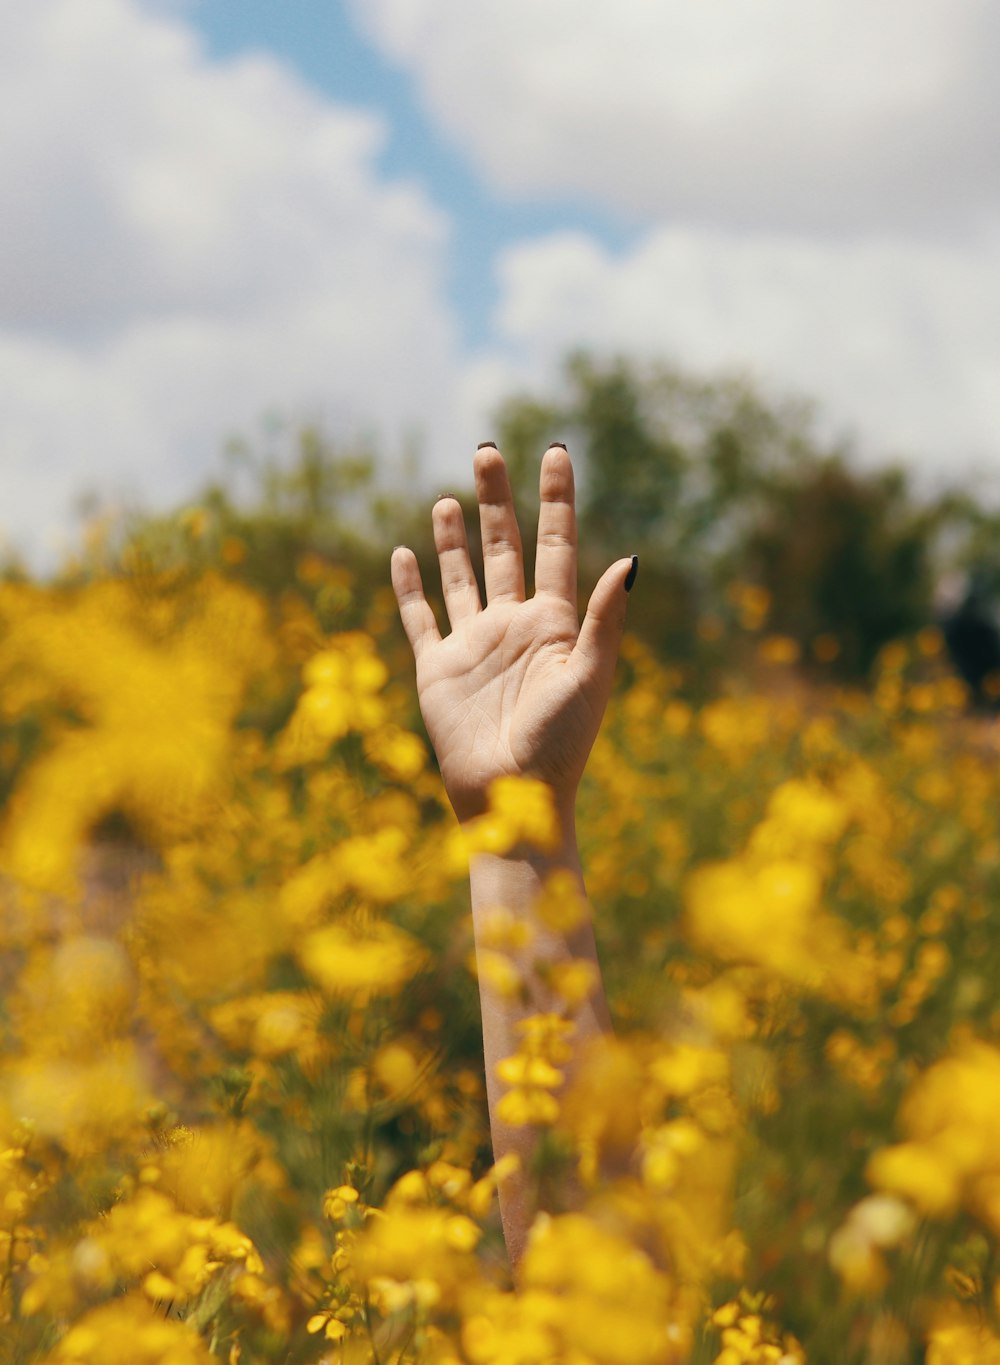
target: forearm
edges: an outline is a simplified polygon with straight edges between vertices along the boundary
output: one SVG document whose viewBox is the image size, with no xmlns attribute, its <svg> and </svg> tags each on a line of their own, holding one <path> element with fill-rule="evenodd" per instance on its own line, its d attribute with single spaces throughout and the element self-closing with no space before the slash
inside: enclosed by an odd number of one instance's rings
<svg viewBox="0 0 1000 1365">
<path fill-rule="evenodd" d="M 553 1106 L 544 1100 L 549 1082 L 565 1083 L 553 1065 L 566 1057 L 521 1058 L 503 1069 L 510 1080 L 523 1060 L 524 1086 L 505 1103 L 496 1063 L 519 1052 L 518 1024 L 532 1015 L 573 1012 L 570 1073 L 584 1046 L 611 1029 L 589 914 L 576 921 L 547 907 L 544 923 L 532 916 L 532 907 L 552 873 L 560 871 L 576 884 L 578 906 L 586 906 L 572 811 L 573 789 L 583 772 L 610 694 L 625 617 L 626 596 L 634 584 L 638 561 L 634 555 L 612 563 L 596 584 L 581 624 L 577 598 L 577 534 L 573 470 L 564 444 L 550 445 L 541 462 L 533 597 L 526 597 L 524 565 L 509 476 L 498 448 L 487 440 L 473 457 L 482 536 L 485 607 L 471 560 L 460 502 L 444 495 L 435 503 L 432 518 L 444 602 L 451 630 L 443 637 L 425 593 L 416 556 L 406 547 L 396 547 L 390 566 L 403 626 L 414 653 L 421 709 L 449 797 L 460 820 L 470 821 L 485 809 L 488 789 L 496 779 L 532 775 L 557 789 L 564 834 L 559 851 L 548 855 L 477 856 L 472 869 L 472 902 L 480 977 L 489 1111 L 495 1156 L 516 1153 L 530 1161 L 536 1133 L 500 1119 L 547 1119 Z M 524 991 L 499 993 L 486 968 L 507 966 L 489 962 L 490 910 L 501 907 L 535 929 L 531 945 L 515 944 Z M 516 1265 L 535 1209 L 530 1170 L 501 1189 L 501 1210 L 509 1254 Z M 573 962 L 587 965 L 559 973 L 556 967 Z"/>
<path fill-rule="evenodd" d="M 574 1061 L 591 1038 L 611 1031 L 611 1022 L 600 973 L 591 914 L 587 902 L 572 816 L 563 825 L 565 833 L 559 849 L 549 854 L 532 852 L 506 856 L 478 855 L 471 865 L 472 905 L 477 954 L 481 956 L 490 938 L 490 912 L 501 906 L 529 923 L 533 932 L 529 944 L 513 956 L 523 980 L 523 991 L 512 996 L 499 994 L 485 973 L 480 974 L 480 986 L 487 1093 L 495 1160 L 513 1152 L 521 1157 L 522 1169 L 500 1187 L 500 1209 L 508 1251 L 513 1265 L 519 1261 L 535 1210 L 536 1198 L 530 1165 L 538 1137 L 531 1125 L 513 1126 L 499 1118 L 496 1110 L 506 1088 L 496 1074 L 497 1062 L 517 1052 L 521 1039 L 516 1025 L 528 1016 L 564 1008 L 544 979 L 545 967 L 573 960 L 592 964 L 595 982 L 589 996 L 573 1010 L 572 1056 L 562 1069 L 571 1075 Z M 581 923 L 569 932 L 558 932 L 542 923 L 532 910 L 548 878 L 557 870 L 571 873 L 587 913 Z"/>
</svg>

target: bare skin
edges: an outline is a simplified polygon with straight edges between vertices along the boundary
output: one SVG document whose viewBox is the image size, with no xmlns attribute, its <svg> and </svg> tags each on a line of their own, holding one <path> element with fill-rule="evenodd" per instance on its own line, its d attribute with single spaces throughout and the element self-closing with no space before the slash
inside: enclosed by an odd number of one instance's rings
<svg viewBox="0 0 1000 1365">
<path fill-rule="evenodd" d="M 414 653 L 419 703 L 455 813 L 463 824 L 484 810 L 490 781 L 502 775 L 533 776 L 552 787 L 561 821 L 561 843 L 555 853 L 476 857 L 471 868 L 473 921 L 478 937 L 485 912 L 499 904 L 526 916 L 546 879 L 555 869 L 569 869 L 584 892 L 575 831 L 575 795 L 608 701 L 624 624 L 629 557 L 613 563 L 596 585 L 581 626 L 577 606 L 577 535 L 572 464 L 565 450 L 553 446 L 543 456 L 534 597 L 526 599 L 522 547 L 506 469 L 499 451 L 490 445 L 477 451 L 474 463 L 482 533 L 487 604 L 483 606 L 472 567 L 460 504 L 447 496 L 435 503 L 432 518 L 450 634 L 443 638 L 425 596 L 415 555 L 402 546 L 392 556 L 392 580 L 405 630 Z M 488 1100 L 495 1159 L 515 1151 L 527 1162 L 535 1141 L 532 1131 L 503 1124 L 495 1115 L 502 1088 L 495 1075 L 496 1062 L 516 1050 L 518 1020 L 553 1005 L 536 982 L 525 1000 L 499 998 L 483 983 L 481 990 Z M 501 1188 L 501 1213 L 511 1263 L 519 1262 L 534 1212 L 534 1193 L 525 1171 Z M 567 937 L 545 931 L 532 945 L 532 960 L 597 959 L 592 926 L 589 922 Z M 597 987 L 575 1016 L 577 1050 L 592 1036 L 610 1031 L 610 1020 L 599 974 Z"/>
</svg>

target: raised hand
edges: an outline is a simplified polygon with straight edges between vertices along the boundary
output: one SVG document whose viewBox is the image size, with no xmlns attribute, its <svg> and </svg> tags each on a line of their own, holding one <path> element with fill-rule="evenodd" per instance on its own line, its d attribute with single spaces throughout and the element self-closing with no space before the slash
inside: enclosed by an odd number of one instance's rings
<svg viewBox="0 0 1000 1365">
<path fill-rule="evenodd" d="M 403 546 L 392 557 L 392 580 L 405 630 L 414 653 L 420 705 L 450 799 L 461 821 L 482 812 L 489 783 L 500 775 L 532 775 L 552 785 L 559 804 L 569 811 L 610 694 L 635 560 L 622 558 L 610 567 L 595 586 L 581 627 L 576 601 L 577 537 L 572 464 L 563 447 L 551 446 L 542 459 L 534 597 L 526 600 L 522 548 L 506 467 L 498 450 L 491 445 L 479 448 L 474 463 L 481 522 L 487 604 L 483 607 L 472 567 L 460 504 L 452 497 L 441 498 L 433 508 L 433 528 L 451 633 L 443 638 L 425 596 L 415 555 Z"/>
</svg>

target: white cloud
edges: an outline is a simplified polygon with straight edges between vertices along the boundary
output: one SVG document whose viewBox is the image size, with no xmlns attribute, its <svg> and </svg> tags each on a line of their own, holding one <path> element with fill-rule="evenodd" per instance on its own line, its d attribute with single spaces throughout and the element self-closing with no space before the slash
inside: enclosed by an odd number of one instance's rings
<svg viewBox="0 0 1000 1365">
<path fill-rule="evenodd" d="M 1000 11 L 992 0 L 810 0 L 620 0 L 614 5 L 575 0 L 351 0 L 358 20 L 393 59 L 408 66 L 435 118 L 502 190 L 551 197 L 577 195 L 645 221 L 680 220 L 738 228 L 843 232 L 877 230 L 974 233 L 1000 217 L 996 156 L 1000 127 L 1000 96 L 992 59 L 1000 44 Z"/>
<path fill-rule="evenodd" d="M 912 456 L 925 473 L 956 475 L 997 455 L 1000 440 L 1000 237 L 977 253 L 886 239 L 860 243 L 832 244 L 779 236 L 743 238 L 730 234 L 659 228 L 630 252 L 617 258 L 584 234 L 561 234 L 510 249 L 499 264 L 503 298 L 498 325 L 523 382 L 551 383 L 565 350 L 578 345 L 650 358 L 669 358 L 694 371 L 738 370 L 752 373 L 775 393 L 795 392 L 821 400 L 828 429 L 854 428 L 869 456 Z"/>
<path fill-rule="evenodd" d="M 630 219 L 644 235 L 618 256 L 587 235 L 568 233 L 511 246 L 498 263 L 502 297 L 496 321 L 508 368 L 481 373 L 545 387 L 567 348 L 581 346 L 676 360 L 694 370 L 749 369 L 778 390 L 817 396 L 831 423 L 854 427 L 867 448 L 915 458 L 925 470 L 956 472 L 1000 454 L 1000 179 L 996 174 L 1000 97 L 990 55 L 1000 47 L 1000 9 L 990 0 L 811 0 L 621 0 L 614 6 L 579 0 L 351 0 L 356 17 L 389 56 L 410 71 L 431 114 L 501 191 L 567 204 L 581 199 Z"/>
<path fill-rule="evenodd" d="M 15 536 L 30 523 L 45 537 L 65 522 L 66 504 L 82 484 L 154 498 L 183 495 L 212 464 L 223 436 L 250 428 L 265 410 L 324 414 L 339 428 L 375 424 L 390 441 L 415 422 L 439 429 L 456 363 L 452 322 L 440 289 L 449 224 L 418 187 L 380 182 L 373 164 L 385 131 L 374 118 L 332 105 L 300 83 L 290 71 L 260 56 L 214 65 L 205 58 L 189 27 L 124 0 L 33 0 L 32 5 L 7 5 L 0 59 L 0 243 L 0 519 Z"/>
<path fill-rule="evenodd" d="M 325 99 L 284 67 L 261 56 L 209 62 L 183 13 L 192 0 L 6 0 L 0 79 L 0 527 L 40 544 L 64 527 L 71 498 L 84 486 L 154 501 L 185 496 L 214 465 L 221 440 L 269 411 L 321 417 L 335 430 L 376 427 L 388 445 L 417 426 L 426 433 L 429 461 L 443 479 L 464 478 L 469 445 L 490 435 L 485 415 L 513 385 L 544 386 L 570 346 L 674 356 L 692 368 L 753 367 L 776 385 L 819 395 L 833 419 L 855 423 L 872 446 L 914 451 L 927 464 L 953 468 L 1000 449 L 997 397 L 1000 240 L 995 174 L 982 149 L 997 140 L 997 105 L 984 80 L 991 12 L 981 0 L 906 0 L 876 5 L 790 0 L 706 0 L 703 5 L 625 0 L 618 6 L 410 0 L 367 0 L 366 12 L 390 52 L 411 66 L 439 117 L 503 186 L 577 193 L 651 217 L 644 240 L 620 257 L 577 234 L 523 241 L 502 254 L 496 330 L 475 357 L 461 354 L 443 284 L 451 225 L 418 185 L 384 182 L 376 168 L 383 124 Z"/>
</svg>

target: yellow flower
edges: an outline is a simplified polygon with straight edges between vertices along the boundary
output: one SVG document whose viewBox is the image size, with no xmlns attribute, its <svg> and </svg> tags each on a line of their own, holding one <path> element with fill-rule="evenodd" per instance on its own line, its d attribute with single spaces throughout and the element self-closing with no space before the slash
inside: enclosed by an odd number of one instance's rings
<svg viewBox="0 0 1000 1365">
<path fill-rule="evenodd" d="M 526 1294 L 546 1295 L 550 1323 L 557 1329 L 567 1349 L 608 1365 L 659 1365 L 671 1358 L 671 1284 L 639 1249 L 582 1214 L 536 1219 L 520 1271 Z"/>
<path fill-rule="evenodd" d="M 344 1323 L 336 1318 L 332 1312 L 326 1311 L 315 1314 L 309 1318 L 306 1325 L 306 1330 L 311 1334 L 323 1332 L 326 1339 L 333 1341 L 341 1341 L 346 1335 L 348 1330 Z"/>
<path fill-rule="evenodd" d="M 960 1177 L 952 1162 L 943 1150 L 913 1142 L 885 1148 L 873 1154 L 868 1163 L 866 1174 L 870 1183 L 878 1188 L 907 1198 L 922 1212 L 930 1216 L 944 1216 L 955 1210 L 960 1194 Z"/>
<path fill-rule="evenodd" d="M 396 1102 L 413 1095 L 422 1073 L 421 1060 L 416 1054 L 413 1044 L 398 1039 L 382 1045 L 372 1060 L 372 1072 L 388 1098 Z"/>
<path fill-rule="evenodd" d="M 220 1122 L 193 1129 L 174 1130 L 170 1137 L 170 1145 L 158 1156 L 159 1188 L 172 1197 L 180 1208 L 192 1214 L 204 1216 L 230 1216 L 235 1202 L 251 1174 L 265 1155 L 265 1139 L 247 1122 Z"/>
<path fill-rule="evenodd" d="M 523 843 L 548 852 L 558 845 L 560 834 L 559 820 L 551 788 L 539 780 L 523 777 L 507 776 L 495 779 L 489 786 L 487 812 L 456 831 L 448 856 L 452 871 L 461 872 L 467 859 L 481 853 L 503 854 Z"/>
<path fill-rule="evenodd" d="M 287 766 L 312 762 L 323 757 L 331 744 L 353 731 L 368 733 L 375 731 L 387 721 L 386 703 L 380 694 L 388 677 L 388 669 L 376 653 L 373 638 L 361 632 L 348 632 L 331 638 L 327 648 L 314 655 L 304 668 L 305 688 L 294 713 L 279 740 L 278 753 L 281 764 Z M 384 756 L 392 760 L 392 741 Z"/>
<path fill-rule="evenodd" d="M 350 1185 L 343 1185 L 329 1191 L 324 1195 L 323 1208 L 325 1216 L 334 1222 L 344 1218 L 349 1208 L 358 1204 L 359 1198 L 359 1191 Z"/>
<path fill-rule="evenodd" d="M 729 1059 L 725 1053 L 715 1048 L 679 1043 L 668 1046 L 658 1053 L 650 1064 L 650 1075 L 672 1096 L 687 1097 L 703 1087 L 726 1081 L 729 1075 Z"/>
<path fill-rule="evenodd" d="M 506 1085 L 539 1086 L 550 1089 L 558 1086 L 562 1080 L 562 1073 L 541 1057 L 527 1056 L 523 1054 L 516 1054 L 498 1062 L 496 1066 L 496 1074 Z"/>
<path fill-rule="evenodd" d="M 211 1009 L 209 1016 L 213 1027 L 231 1046 L 251 1051 L 261 1058 L 274 1058 L 294 1052 L 304 1059 L 314 1053 L 319 1045 L 317 1030 L 321 1009 L 319 1003 L 305 992 L 279 992 L 275 991 L 239 998 Z"/>
<path fill-rule="evenodd" d="M 386 724 L 365 737 L 365 752 L 376 765 L 391 778 L 401 782 L 411 782 L 423 771 L 427 761 L 427 752 L 423 741 L 417 736 L 394 725 Z"/>
<path fill-rule="evenodd" d="M 71 1327 L 61 1342 L 46 1359 L 46 1365 L 211 1365 L 213 1357 L 196 1331 L 183 1322 L 165 1317 L 149 1303 L 130 1296 L 93 1309 Z"/>
<path fill-rule="evenodd" d="M 475 1250 L 481 1233 L 476 1225 L 465 1216 L 443 1208 L 426 1207 L 393 1199 L 380 1217 L 371 1221 L 358 1235 L 352 1256 L 353 1274 L 371 1290 L 386 1311 L 395 1312 L 414 1303 L 426 1307 L 453 1304 L 465 1283 L 474 1278 Z"/>
<path fill-rule="evenodd" d="M 779 786 L 770 796 L 765 819 L 754 832 L 749 845 L 750 850 L 765 857 L 795 857 L 814 849 L 820 849 L 836 842 L 844 832 L 849 818 L 849 810 L 842 798 L 827 790 L 814 780 L 790 779 Z"/>
<path fill-rule="evenodd" d="M 307 935 L 299 947 L 298 955 L 305 969 L 328 994 L 362 1003 L 377 995 L 393 995 L 425 965 L 426 952 L 408 933 L 384 921 L 374 921 L 365 928 L 352 929 L 345 924 L 330 925 Z"/>
<path fill-rule="evenodd" d="M 466 964 L 472 974 L 503 998 L 512 999 L 520 994 L 524 985 L 522 974 L 510 957 L 487 948 L 483 948 L 469 954 Z"/>
<path fill-rule="evenodd" d="M 77 1157 L 103 1150 L 105 1143 L 137 1135 L 145 1109 L 152 1097 L 144 1067 L 133 1045 L 117 1040 L 93 1061 L 29 1058 L 10 1066 L 5 1081 L 6 1099 L 16 1113 L 39 1133 L 58 1140 Z"/>
<path fill-rule="evenodd" d="M 951 1310 L 941 1313 L 939 1322 L 930 1329 L 927 1341 L 927 1365 L 1000 1365 L 1000 1339 L 983 1323 L 975 1318 Z"/>
<path fill-rule="evenodd" d="M 499 906 L 486 909 L 479 917 L 476 928 L 477 946 L 502 952 L 514 952 L 529 946 L 536 934 L 535 926 L 528 920 L 505 907 Z"/>
<path fill-rule="evenodd" d="M 571 1010 L 577 1009 L 590 997 L 599 979 L 599 972 L 593 963 L 587 960 L 574 960 L 551 964 L 545 969 L 545 979 L 555 993 Z"/>
<path fill-rule="evenodd" d="M 515 1087 L 506 1092 L 497 1104 L 496 1113 L 500 1120 L 513 1126 L 542 1125 L 551 1125 L 559 1116 L 559 1104 L 555 1097 L 545 1090 L 535 1088 Z"/>
<path fill-rule="evenodd" d="M 840 927 L 820 909 L 821 877 L 814 864 L 788 858 L 758 864 L 747 858 L 701 866 L 690 875 L 685 887 L 686 923 L 693 941 L 723 959 L 756 963 L 795 983 L 818 987 L 842 952 Z"/>
</svg>

